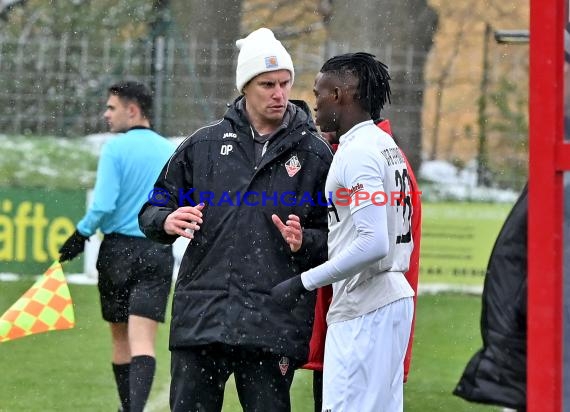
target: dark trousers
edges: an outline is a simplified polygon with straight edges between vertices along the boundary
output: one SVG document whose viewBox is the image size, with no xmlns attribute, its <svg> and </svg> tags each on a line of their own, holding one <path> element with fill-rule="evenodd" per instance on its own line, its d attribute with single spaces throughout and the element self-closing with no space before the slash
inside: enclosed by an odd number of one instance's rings
<svg viewBox="0 0 570 412">
<path fill-rule="evenodd" d="M 299 363 L 282 355 L 278 355 L 254 348 L 248 348 L 218 344 L 214 344 L 173 350 L 171 354 L 171 372 L 170 407 L 173 412 L 217 412 L 222 410 L 225 383 L 233 372 L 240 404 L 245 412 L 290 412 L 291 408 L 289 393 L 296 367 Z"/>
</svg>

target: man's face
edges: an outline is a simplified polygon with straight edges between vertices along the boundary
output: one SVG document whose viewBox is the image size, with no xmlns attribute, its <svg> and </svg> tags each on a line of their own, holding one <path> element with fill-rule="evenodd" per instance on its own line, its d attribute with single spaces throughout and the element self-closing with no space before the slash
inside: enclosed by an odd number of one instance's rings
<svg viewBox="0 0 570 412">
<path fill-rule="evenodd" d="M 331 79 L 328 75 L 319 72 L 315 79 L 313 91 L 315 98 L 315 105 L 314 109 L 315 113 L 315 122 L 323 133 L 330 132 L 336 132 L 337 128 L 337 114 L 338 108 L 335 87 Z"/>
<path fill-rule="evenodd" d="M 291 89 L 291 73 L 287 70 L 278 70 L 260 74 L 251 80 L 244 88 L 243 92 L 246 98 L 246 106 L 248 114 L 253 117 L 264 123 L 276 123 L 282 120 L 285 113 Z"/>
<path fill-rule="evenodd" d="M 111 132 L 116 133 L 127 131 L 130 127 L 129 118 L 130 120 L 129 104 L 119 98 L 118 96 L 111 94 L 107 100 L 106 109 L 103 116 L 108 125 Z"/>
</svg>

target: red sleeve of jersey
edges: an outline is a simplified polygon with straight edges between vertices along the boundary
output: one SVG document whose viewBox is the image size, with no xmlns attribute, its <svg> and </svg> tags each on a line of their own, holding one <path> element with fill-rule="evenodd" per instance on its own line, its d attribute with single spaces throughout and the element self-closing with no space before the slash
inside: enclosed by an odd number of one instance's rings
<svg viewBox="0 0 570 412">
<path fill-rule="evenodd" d="M 325 341 L 327 329 L 326 317 L 332 298 L 332 286 L 328 285 L 317 289 L 317 295 L 315 307 L 315 313 L 312 334 L 309 346 L 309 353 L 308 362 L 301 368 L 322 371 L 323 367 Z"/>
<path fill-rule="evenodd" d="M 411 362 L 416 312 L 417 294 L 419 275 L 420 243 L 421 239 L 421 220 L 422 214 L 421 207 L 420 190 L 413 171 L 405 155 L 402 153 L 405 160 L 408 171 L 411 187 L 412 197 L 412 212 L 411 223 L 412 237 L 414 245 L 410 258 L 409 268 L 405 275 L 408 282 L 414 291 L 414 312 L 409 340 L 404 361 L 404 382 L 408 381 L 407 380 Z"/>
<path fill-rule="evenodd" d="M 403 157 L 405 161 L 409 176 L 411 187 L 411 197 L 413 214 L 411 219 L 412 237 L 414 245 L 410 258 L 409 268 L 405 275 L 408 282 L 414 291 L 414 313 L 408 345 L 404 361 L 404 382 L 408 381 L 407 380 L 411 362 L 416 310 L 418 281 L 419 277 L 420 239 L 421 241 L 421 199 L 420 190 L 414 173 L 405 154 L 401 151 Z M 392 136 L 391 126 L 389 120 L 385 119 L 376 124 L 378 127 L 387 133 Z"/>
</svg>

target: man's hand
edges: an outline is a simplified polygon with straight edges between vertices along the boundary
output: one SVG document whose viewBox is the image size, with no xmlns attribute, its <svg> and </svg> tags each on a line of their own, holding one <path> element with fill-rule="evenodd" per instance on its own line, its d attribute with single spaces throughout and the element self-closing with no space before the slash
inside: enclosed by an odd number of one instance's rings
<svg viewBox="0 0 570 412">
<path fill-rule="evenodd" d="M 285 225 L 282 221 L 276 214 L 272 214 L 272 220 L 275 225 L 278 229 L 285 240 L 289 245 L 292 252 L 297 252 L 301 247 L 303 239 L 303 235 L 302 228 L 300 222 L 300 218 L 296 215 L 292 214 L 288 216 L 288 219 Z"/>
<path fill-rule="evenodd" d="M 201 210 L 206 206 L 202 203 L 194 207 L 192 206 L 184 206 L 177 209 L 175 211 L 168 215 L 164 222 L 164 229 L 167 234 L 172 235 L 178 235 L 189 239 L 193 239 L 193 232 L 200 229 L 199 224 L 203 223 Z"/>
<path fill-rule="evenodd" d="M 290 311 L 296 306 L 299 301 L 303 299 L 308 290 L 304 286 L 301 279 L 301 275 L 297 275 L 278 284 L 271 289 L 271 295 L 277 304 L 283 308 Z"/>
<path fill-rule="evenodd" d="M 63 262 L 69 260 L 71 260 L 84 251 L 85 242 L 89 237 L 83 236 L 77 229 L 64 243 L 59 250 L 60 255 L 59 262 Z"/>
</svg>

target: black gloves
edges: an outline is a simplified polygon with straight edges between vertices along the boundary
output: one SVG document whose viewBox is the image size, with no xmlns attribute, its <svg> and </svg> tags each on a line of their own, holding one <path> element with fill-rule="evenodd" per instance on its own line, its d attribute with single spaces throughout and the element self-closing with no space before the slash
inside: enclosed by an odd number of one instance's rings
<svg viewBox="0 0 570 412">
<path fill-rule="evenodd" d="M 299 301 L 303 299 L 305 295 L 309 292 L 304 286 L 301 279 L 301 275 L 297 275 L 278 284 L 271 289 L 271 295 L 275 302 L 284 309 L 288 310 L 292 310 Z"/>
<path fill-rule="evenodd" d="M 59 250 L 60 256 L 59 261 L 62 262 L 75 258 L 76 256 L 84 251 L 85 242 L 89 238 L 84 236 L 76 230 L 65 242 Z"/>
</svg>

